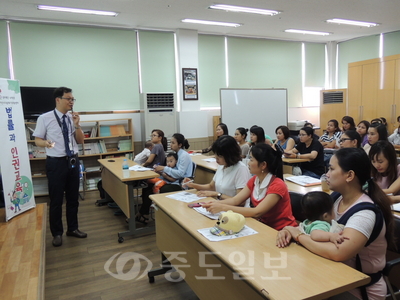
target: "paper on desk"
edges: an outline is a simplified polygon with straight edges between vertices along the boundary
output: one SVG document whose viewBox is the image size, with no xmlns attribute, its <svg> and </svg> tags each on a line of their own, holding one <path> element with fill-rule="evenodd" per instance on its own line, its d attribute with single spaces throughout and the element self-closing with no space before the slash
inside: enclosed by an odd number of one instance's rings
<svg viewBox="0 0 400 300">
<path fill-rule="evenodd" d="M 207 197 L 198 197 L 196 194 L 183 191 L 184 192 L 180 192 L 176 193 L 166 196 L 167 197 L 176 200 L 188 203 L 200 200 L 205 198 Z"/>
<path fill-rule="evenodd" d="M 189 153 L 190 156 L 203 155 L 200 153 Z"/>
<path fill-rule="evenodd" d="M 241 237 L 249 236 L 255 234 L 259 233 L 258 232 L 245 225 L 244 227 L 239 233 L 231 235 L 225 236 L 217 236 L 211 233 L 210 230 L 212 228 L 206 228 L 197 230 L 197 231 L 210 241 L 220 241 L 233 239 Z"/>
<path fill-rule="evenodd" d="M 140 165 L 135 165 L 130 167 L 129 166 L 129 170 L 136 171 L 151 171 L 154 169 L 150 168 L 144 167 Z"/>
<path fill-rule="evenodd" d="M 303 175 L 299 175 L 301 176 L 296 176 L 286 177 L 285 180 L 287 180 L 303 186 L 310 186 L 317 185 L 321 185 L 321 180 L 309 176 Z"/>
<path fill-rule="evenodd" d="M 204 161 L 211 162 L 216 162 L 216 158 L 212 157 L 212 158 L 203 159 Z"/>
<path fill-rule="evenodd" d="M 395 211 L 400 212 L 400 203 L 397 203 L 392 205 L 392 210 Z"/>
<path fill-rule="evenodd" d="M 214 214 L 207 211 L 208 210 L 202 207 L 195 207 L 193 209 L 195 210 L 199 213 L 211 219 L 217 220 L 219 216 L 222 212 L 221 212 Z"/>
</svg>

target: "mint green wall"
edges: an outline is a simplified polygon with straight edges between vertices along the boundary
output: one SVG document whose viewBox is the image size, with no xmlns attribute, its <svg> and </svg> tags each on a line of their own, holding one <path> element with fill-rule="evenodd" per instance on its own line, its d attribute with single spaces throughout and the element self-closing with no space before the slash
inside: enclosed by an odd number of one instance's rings
<svg viewBox="0 0 400 300">
<path fill-rule="evenodd" d="M 351 40 L 337 44 L 339 45 L 338 58 L 339 56 L 338 65 L 338 88 L 347 88 L 348 72 L 348 64 L 352 62 L 362 61 L 379 57 L 379 35 L 373 35 L 375 36 L 370 36 Z"/>
<path fill-rule="evenodd" d="M 42 86 L 55 87 L 64 85 L 72 88 L 75 96 L 78 100 L 75 105 L 77 111 L 123 110 L 139 108 L 138 75 L 135 32 L 126 30 L 36 24 L 11 22 L 11 31 L 15 77 L 19 80 L 22 86 Z"/>
<path fill-rule="evenodd" d="M 388 56 L 393 55 L 400 54 L 400 31 L 396 31 L 398 32 L 395 32 L 384 34 L 383 43 L 383 56 Z"/>
<path fill-rule="evenodd" d="M 199 88 L 199 96 L 202 107 L 220 107 L 220 96 L 219 92 L 220 88 L 226 88 L 225 71 L 225 38 L 222 36 L 218 36 L 198 35 L 198 61 L 199 69 L 198 67 L 199 74 L 198 78 Z"/>
<path fill-rule="evenodd" d="M 141 64 L 142 84 L 144 94 L 145 93 L 175 93 L 176 89 L 175 57 L 174 48 L 174 34 L 167 32 L 139 31 L 139 40 Z"/>
<path fill-rule="evenodd" d="M 258 39 L 236 38 L 228 37 L 229 88 L 288 88 L 288 107 L 301 106 L 302 102 L 301 55 L 301 43 Z"/>
<path fill-rule="evenodd" d="M 6 22 L 4 21 L 0 21 L 0 78 L 8 78 L 10 77 L 9 73 L 8 64 L 8 50 L 7 45 L 8 47 L 7 35 L 7 31 Z"/>
<path fill-rule="evenodd" d="M 325 87 L 325 44 L 304 43 L 305 57 L 305 87 Z"/>
</svg>

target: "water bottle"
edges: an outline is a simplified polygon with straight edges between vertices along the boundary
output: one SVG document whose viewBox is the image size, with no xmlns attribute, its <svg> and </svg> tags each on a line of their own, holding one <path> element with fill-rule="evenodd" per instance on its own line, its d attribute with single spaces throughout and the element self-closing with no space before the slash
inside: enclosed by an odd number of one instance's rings
<svg viewBox="0 0 400 300">
<path fill-rule="evenodd" d="M 123 172 L 123 176 L 124 178 L 128 178 L 129 176 L 129 167 L 127 159 L 124 159 L 123 162 L 122 166 Z"/>
</svg>

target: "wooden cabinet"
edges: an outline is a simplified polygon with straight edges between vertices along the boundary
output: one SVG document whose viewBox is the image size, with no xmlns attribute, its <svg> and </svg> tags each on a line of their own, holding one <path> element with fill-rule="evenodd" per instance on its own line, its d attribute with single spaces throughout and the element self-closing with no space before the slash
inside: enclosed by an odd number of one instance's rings
<svg viewBox="0 0 400 300">
<path fill-rule="evenodd" d="M 357 62 L 349 64 L 348 75 L 348 105 L 347 114 L 353 117 L 357 123 L 362 120 L 366 120 L 370 121 L 375 118 L 382 117 L 386 118 L 388 125 L 388 131 L 391 133 L 398 126 L 397 121 L 397 117 L 400 113 L 400 54 L 386 57 Z"/>
<path fill-rule="evenodd" d="M 348 73 L 348 94 L 347 115 L 348 115 L 353 117 L 357 125 L 358 122 L 362 120 L 361 112 L 362 100 L 361 102 L 362 95 L 361 97 L 362 91 L 362 66 L 357 65 L 353 67 L 349 66 Z"/>
<path fill-rule="evenodd" d="M 88 190 L 97 189 L 97 181 L 101 178 L 99 159 L 114 157 L 125 156 L 131 159 L 133 158 L 134 144 L 132 121 L 131 119 L 113 119 L 111 120 L 103 120 L 81 121 L 81 126 L 85 135 L 84 144 L 78 145 L 79 149 L 79 160 L 83 163 L 84 169 L 82 176 L 82 183 L 80 189 L 83 193 Z M 48 195 L 45 161 L 46 156 L 44 148 L 36 147 L 32 135 L 36 125 L 34 122 L 25 122 L 26 128 L 31 169 L 35 194 L 37 196 Z"/>
</svg>

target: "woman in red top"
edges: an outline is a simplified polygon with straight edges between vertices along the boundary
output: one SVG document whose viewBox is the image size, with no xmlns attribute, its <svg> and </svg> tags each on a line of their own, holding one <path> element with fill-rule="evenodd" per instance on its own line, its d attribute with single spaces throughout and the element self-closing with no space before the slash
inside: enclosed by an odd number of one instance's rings
<svg viewBox="0 0 400 300">
<path fill-rule="evenodd" d="M 231 210 L 247 217 L 252 217 L 257 219 L 274 229 L 279 230 L 286 226 L 296 226 L 296 222 L 294 217 L 292 211 L 289 193 L 286 185 L 283 180 L 282 167 L 282 153 L 276 151 L 267 144 L 257 144 L 251 148 L 249 165 L 250 173 L 255 175 L 248 181 L 247 185 L 234 197 L 219 201 L 211 201 L 203 205 L 209 212 L 214 213 Z M 250 196 L 251 207 L 241 207 Z"/>
</svg>

